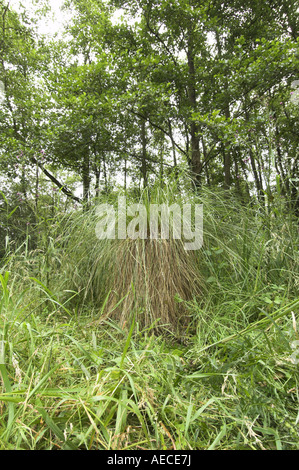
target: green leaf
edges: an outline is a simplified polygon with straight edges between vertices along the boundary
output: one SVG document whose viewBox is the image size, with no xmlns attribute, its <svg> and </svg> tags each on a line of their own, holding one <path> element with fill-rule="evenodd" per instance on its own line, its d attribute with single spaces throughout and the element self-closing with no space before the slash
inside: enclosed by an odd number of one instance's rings
<svg viewBox="0 0 299 470">
<path fill-rule="evenodd" d="M 63 442 L 63 449 L 68 450 L 77 450 L 77 447 L 70 441 L 65 439 L 63 432 L 61 430 L 49 415 L 46 410 L 42 407 L 41 406 L 37 406 L 37 408 L 45 422 L 58 439 L 62 442 Z"/>
</svg>

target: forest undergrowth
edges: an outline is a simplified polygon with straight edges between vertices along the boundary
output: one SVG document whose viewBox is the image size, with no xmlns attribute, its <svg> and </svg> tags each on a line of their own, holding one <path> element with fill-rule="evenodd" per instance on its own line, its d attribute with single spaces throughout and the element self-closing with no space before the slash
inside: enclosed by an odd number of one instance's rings
<svg viewBox="0 0 299 470">
<path fill-rule="evenodd" d="M 203 191 L 196 201 L 204 206 L 204 245 L 197 253 L 192 273 L 193 282 L 185 300 L 180 291 L 170 300 L 167 282 L 159 291 L 155 285 L 138 297 L 138 292 L 154 275 L 156 267 L 181 282 L 177 274 L 189 268 L 176 244 L 171 246 L 172 258 L 166 257 L 152 261 L 152 252 L 135 278 L 131 271 L 125 283 L 113 269 L 122 257 L 128 265 L 127 245 L 114 240 L 96 241 L 94 228 L 95 220 L 94 210 L 61 215 L 57 212 L 47 225 L 47 232 L 40 231 L 39 249 L 28 249 L 28 236 L 19 247 L 7 245 L 0 267 L 1 374 L 0 399 L 0 449 L 24 449 L 181 450 L 298 449 L 299 404 L 298 387 L 299 335 L 298 308 L 298 225 L 296 219 L 283 207 L 284 201 L 278 197 L 267 210 L 257 203 L 251 206 L 245 205 L 232 196 L 218 192 Z M 185 322 L 179 326 L 170 311 L 168 316 L 161 310 L 163 306 L 184 313 Z M 108 300 L 118 289 L 121 297 L 113 304 Z M 154 200 L 171 199 L 170 194 L 160 192 Z M 129 295 L 133 299 L 122 308 Z M 176 259 L 175 265 L 166 267 Z M 109 202 L 115 203 L 116 195 Z"/>
</svg>

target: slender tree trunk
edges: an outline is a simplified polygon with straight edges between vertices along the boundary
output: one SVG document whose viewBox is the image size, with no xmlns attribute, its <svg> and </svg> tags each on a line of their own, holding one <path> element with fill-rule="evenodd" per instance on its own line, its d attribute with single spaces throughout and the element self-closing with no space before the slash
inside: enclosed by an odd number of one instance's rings
<svg viewBox="0 0 299 470">
<path fill-rule="evenodd" d="M 125 157 L 124 162 L 124 189 L 126 192 L 127 186 L 127 160 Z"/>
<path fill-rule="evenodd" d="M 107 176 L 106 159 L 104 155 L 103 156 L 103 170 L 105 185 L 105 193 L 108 194 L 108 183 Z"/>
<path fill-rule="evenodd" d="M 35 205 L 36 215 L 37 217 L 38 209 L 38 203 L 39 193 L 39 167 L 37 163 L 36 166 L 36 171 L 35 188 Z"/>
<path fill-rule="evenodd" d="M 208 164 L 206 160 L 207 158 L 207 153 L 205 141 L 202 135 L 201 141 L 203 150 L 203 154 L 204 160 L 206 162 L 204 165 L 204 170 L 205 172 L 207 185 L 210 186 L 211 184 L 210 176 L 208 166 Z"/>
<path fill-rule="evenodd" d="M 173 167 L 174 165 L 176 179 L 178 179 L 178 170 L 177 161 L 175 144 L 173 136 L 171 121 L 172 120 L 168 119 L 168 123 L 169 133 L 170 138 L 172 147 L 173 163 Z"/>
<path fill-rule="evenodd" d="M 146 123 L 144 119 L 142 119 L 141 122 L 141 134 L 142 154 L 142 159 L 141 172 L 143 180 L 143 187 L 146 188 L 147 186 L 147 151 L 146 132 Z"/>
<path fill-rule="evenodd" d="M 299 218 L 299 194 L 298 185 L 293 184 L 292 182 L 291 189 L 291 206 L 294 210 L 297 217 Z M 298 176 L 299 172 L 298 164 L 298 160 L 297 159 L 294 163 L 293 167 L 291 170 L 291 177 L 292 179 Z"/>
<path fill-rule="evenodd" d="M 225 189 L 229 189 L 231 184 L 231 156 L 229 150 L 226 149 L 224 144 L 222 144 L 222 150 L 224 165 L 224 187 Z"/>
<path fill-rule="evenodd" d="M 191 148 L 191 170 L 193 179 L 197 188 L 201 185 L 201 173 L 202 169 L 201 158 L 200 146 L 199 127 L 197 123 L 192 120 L 190 124 Z M 188 90 L 188 95 L 189 103 L 191 108 L 194 113 L 197 109 L 196 94 L 196 85 L 194 47 L 192 35 L 192 31 L 189 31 L 188 46 L 187 56 L 188 64 L 188 73 L 189 77 Z"/>
<path fill-rule="evenodd" d="M 88 209 L 90 192 L 90 163 L 89 152 L 86 152 L 83 159 L 82 169 L 82 173 L 83 193 L 83 201 L 84 207 L 86 210 Z"/>
<path fill-rule="evenodd" d="M 24 166 L 22 167 L 21 176 L 21 190 L 23 194 L 24 200 L 27 200 L 27 189 L 26 178 Z"/>
<path fill-rule="evenodd" d="M 237 158 L 235 151 L 233 151 L 233 158 L 235 171 L 236 183 L 236 189 L 239 196 L 240 194 L 241 199 L 243 199 L 243 195 L 242 190 L 240 184 L 240 179 L 239 166 Z"/>
<path fill-rule="evenodd" d="M 229 189 L 231 185 L 231 154 L 229 149 L 224 147 L 224 185 L 225 189 Z M 225 108 L 225 116 L 228 121 L 230 118 L 230 113 L 229 104 L 228 102 Z"/>
<path fill-rule="evenodd" d="M 160 157 L 159 174 L 160 186 L 163 187 L 164 183 L 164 167 L 163 163 L 164 149 L 164 145 L 162 146 L 161 144 L 160 153 Z"/>
<path fill-rule="evenodd" d="M 255 160 L 253 152 L 251 148 L 250 147 L 249 152 L 251 167 L 253 172 L 255 183 L 256 188 L 259 200 L 261 201 L 259 202 L 263 202 L 264 198 L 263 188 L 262 181 L 260 178 L 255 162 Z"/>
<path fill-rule="evenodd" d="M 100 187 L 99 188 L 100 182 L 100 166 L 95 166 L 94 170 L 95 176 L 95 197 L 97 198 L 99 197 Z"/>
<path fill-rule="evenodd" d="M 231 157 L 230 150 L 223 145 L 222 148 L 223 159 L 224 171 L 224 188 L 229 189 L 231 185 Z M 215 31 L 217 48 L 219 59 L 223 59 L 223 53 L 222 46 L 220 40 L 218 27 Z M 230 118 L 229 98 L 226 98 L 226 101 L 224 105 L 224 114 L 227 120 L 231 119 Z M 228 80 L 226 74 L 224 76 L 224 85 L 226 89 L 228 86 Z"/>
<path fill-rule="evenodd" d="M 186 149 L 187 161 L 189 165 L 190 166 L 191 166 L 190 153 L 190 147 L 189 134 L 189 130 L 187 124 L 185 124 L 185 129 L 186 145 Z"/>
<path fill-rule="evenodd" d="M 263 185 L 261 175 L 258 171 L 255 160 L 253 149 L 253 148 L 250 144 L 249 152 L 250 162 L 252 170 L 254 177 L 255 184 L 259 201 L 262 203 L 264 202 L 264 198 Z M 247 105 L 247 99 L 245 99 L 245 104 L 244 102 L 245 110 L 245 117 L 247 122 L 249 122 L 249 115 Z"/>
<path fill-rule="evenodd" d="M 284 170 L 282 162 L 283 162 L 283 157 L 281 148 L 279 142 L 279 130 L 277 126 L 276 127 L 275 131 L 276 135 L 276 149 L 277 157 L 275 160 L 276 165 L 277 163 L 278 168 L 276 168 L 282 179 L 282 183 L 283 191 L 287 192 L 289 195 L 290 189 L 289 181 Z"/>
</svg>

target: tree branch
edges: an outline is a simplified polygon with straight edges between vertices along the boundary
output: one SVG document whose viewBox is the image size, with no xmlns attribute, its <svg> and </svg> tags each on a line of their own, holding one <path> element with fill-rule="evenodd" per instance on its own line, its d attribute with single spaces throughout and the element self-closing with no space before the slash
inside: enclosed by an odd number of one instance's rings
<svg viewBox="0 0 299 470">
<path fill-rule="evenodd" d="M 149 18 L 146 14 L 146 12 L 143 12 L 143 15 L 146 21 L 146 24 L 148 29 L 153 36 L 161 43 L 163 47 L 169 55 L 175 66 L 178 66 L 177 61 L 175 57 L 158 33 L 150 26 L 150 22 Z"/>
<path fill-rule="evenodd" d="M 45 168 L 43 166 L 35 157 L 31 157 L 31 161 L 38 166 L 49 179 L 68 197 L 72 199 L 81 204 L 82 200 L 73 194 L 67 187 L 57 180 L 57 178 L 53 175 Z"/>
<path fill-rule="evenodd" d="M 171 137 L 167 131 L 159 125 L 155 123 L 147 116 L 145 116 L 142 114 L 133 110 L 134 109 L 129 109 L 129 112 L 145 120 L 148 120 L 151 125 L 155 128 L 161 131 L 167 136 L 171 139 Z M 180 152 L 186 156 L 187 156 L 187 154 L 185 150 L 183 150 L 173 139 L 173 142 L 175 146 Z"/>
</svg>

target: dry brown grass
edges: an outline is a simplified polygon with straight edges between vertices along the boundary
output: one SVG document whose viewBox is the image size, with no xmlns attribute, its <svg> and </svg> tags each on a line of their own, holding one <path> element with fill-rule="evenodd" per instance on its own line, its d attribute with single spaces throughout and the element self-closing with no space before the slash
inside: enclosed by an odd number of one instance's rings
<svg viewBox="0 0 299 470">
<path fill-rule="evenodd" d="M 196 256 L 195 252 L 185 251 L 182 241 L 172 239 L 168 240 L 158 239 L 135 240 L 128 239 L 124 240 L 113 241 L 113 248 L 110 252 L 109 269 L 110 273 L 106 281 L 106 291 L 111 291 L 103 313 L 115 319 L 124 327 L 131 318 L 133 312 L 140 327 L 147 327 L 156 322 L 156 330 L 163 326 L 176 331 L 186 327 L 188 323 L 188 313 L 184 302 L 180 302 L 179 298 L 185 301 L 191 300 L 194 295 L 201 295 L 203 286 L 199 275 Z"/>
</svg>

